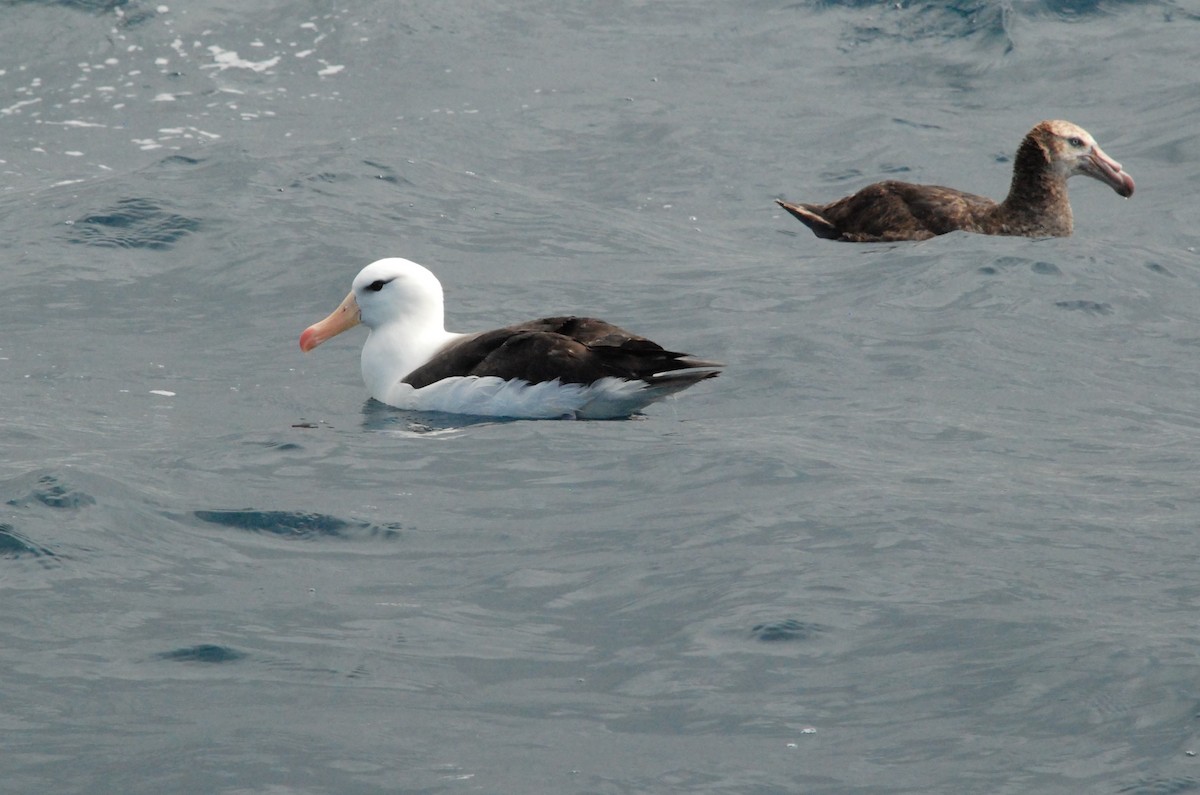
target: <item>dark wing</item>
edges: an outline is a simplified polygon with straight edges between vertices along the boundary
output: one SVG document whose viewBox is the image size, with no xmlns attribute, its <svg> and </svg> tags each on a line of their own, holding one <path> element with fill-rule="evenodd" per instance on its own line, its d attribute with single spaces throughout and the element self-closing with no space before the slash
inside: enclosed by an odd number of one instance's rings
<svg viewBox="0 0 1200 795">
<path fill-rule="evenodd" d="M 444 348 L 429 362 L 406 376 L 404 381 L 417 388 L 454 376 L 489 376 L 540 383 L 558 379 L 564 383 L 590 383 L 605 377 L 646 380 L 651 383 L 669 379 L 668 373 L 695 368 L 709 368 L 690 375 L 689 382 L 713 376 L 719 364 L 690 358 L 685 354 L 665 350 L 655 343 L 597 319 L 574 317 L 552 317 L 527 322 L 466 337 Z"/>
<path fill-rule="evenodd" d="M 815 224 L 784 204 L 787 209 L 807 224 L 821 237 L 857 242 L 925 239 L 957 230 L 978 231 L 978 218 L 996 206 L 990 199 L 945 187 L 888 181 L 871 185 L 852 195 L 826 205 L 798 205 L 807 215 L 814 216 L 822 223 Z"/>
</svg>

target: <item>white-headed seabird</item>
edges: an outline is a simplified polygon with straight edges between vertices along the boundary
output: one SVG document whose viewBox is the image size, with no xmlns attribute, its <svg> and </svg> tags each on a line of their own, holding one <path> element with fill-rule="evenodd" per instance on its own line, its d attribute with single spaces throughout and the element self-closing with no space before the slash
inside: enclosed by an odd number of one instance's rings
<svg viewBox="0 0 1200 795">
<path fill-rule="evenodd" d="M 627 417 L 651 403 L 718 374 L 721 364 L 666 350 L 654 342 L 597 319 L 571 316 L 549 317 L 482 332 L 456 333 L 445 331 L 442 286 L 428 269 L 403 258 L 386 258 L 366 266 L 354 279 L 352 290 L 332 314 L 303 331 L 299 345 L 305 353 L 334 336 L 361 323 L 370 330 L 361 355 L 362 376 L 372 398 L 399 408 L 497 417 L 598 419 Z"/>
</svg>

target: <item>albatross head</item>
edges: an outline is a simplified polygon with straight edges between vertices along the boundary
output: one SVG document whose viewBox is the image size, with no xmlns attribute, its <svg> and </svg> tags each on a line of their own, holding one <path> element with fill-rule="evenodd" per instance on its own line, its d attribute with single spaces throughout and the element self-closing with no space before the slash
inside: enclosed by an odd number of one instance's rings
<svg viewBox="0 0 1200 795">
<path fill-rule="evenodd" d="M 1047 152 L 1053 167 L 1064 179 L 1077 174 L 1087 175 L 1108 185 L 1121 196 L 1128 198 L 1134 191 L 1134 181 L 1122 168 L 1121 164 L 1110 157 L 1102 150 L 1087 131 L 1070 122 L 1059 120 L 1041 122 L 1034 130 Z"/>
<path fill-rule="evenodd" d="M 373 331 L 392 324 L 401 324 L 411 329 L 443 331 L 443 294 L 441 284 L 431 272 L 417 263 L 401 258 L 388 258 L 376 261 L 362 269 L 355 278 L 350 293 L 330 315 L 306 329 L 300 337 L 300 348 L 306 353 L 329 339 L 361 323 Z"/>
</svg>

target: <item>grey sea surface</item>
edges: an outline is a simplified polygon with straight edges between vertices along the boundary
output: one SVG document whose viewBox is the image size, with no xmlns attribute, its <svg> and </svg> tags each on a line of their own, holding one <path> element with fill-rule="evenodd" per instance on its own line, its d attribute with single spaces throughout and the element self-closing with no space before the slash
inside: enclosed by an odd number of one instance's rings
<svg viewBox="0 0 1200 795">
<path fill-rule="evenodd" d="M 1200 9 L 1193 3 L 1044 0 L 951 2 L 267 2 L 0 2 L 0 406 L 1 790 L 6 793 L 1125 793 L 1159 795 L 1200 791 L 1200 96 L 1196 78 Z M 451 329 L 481 329 L 553 313 L 596 314 L 679 350 L 728 362 L 727 372 L 625 422 L 494 421 L 397 411 L 368 400 L 358 372 L 359 332 L 301 355 L 298 334 L 335 307 L 360 267 L 386 255 L 414 258 L 442 278 Z M 923 243 L 846 245 L 816 239 L 773 201 L 828 201 L 884 177 L 938 183 L 1001 198 L 1020 136 L 1044 117 L 1080 123 L 1138 180 L 1130 201 L 1083 177 L 1071 182 L 1076 235 L 1047 241 L 950 234 Z"/>
</svg>

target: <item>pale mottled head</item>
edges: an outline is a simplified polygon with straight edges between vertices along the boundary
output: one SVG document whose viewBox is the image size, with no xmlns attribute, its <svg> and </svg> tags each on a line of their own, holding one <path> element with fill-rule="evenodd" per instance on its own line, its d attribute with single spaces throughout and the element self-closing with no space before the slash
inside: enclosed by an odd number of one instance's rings
<svg viewBox="0 0 1200 795">
<path fill-rule="evenodd" d="M 1052 168 L 1065 179 L 1077 174 L 1083 174 L 1107 184 L 1120 195 L 1127 198 L 1134 193 L 1134 180 L 1123 170 L 1121 164 L 1110 157 L 1101 149 L 1090 134 L 1079 126 L 1065 120 L 1048 120 L 1040 123 L 1030 131 L 1029 138 L 1035 139 L 1047 154 Z"/>
</svg>

